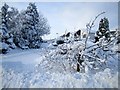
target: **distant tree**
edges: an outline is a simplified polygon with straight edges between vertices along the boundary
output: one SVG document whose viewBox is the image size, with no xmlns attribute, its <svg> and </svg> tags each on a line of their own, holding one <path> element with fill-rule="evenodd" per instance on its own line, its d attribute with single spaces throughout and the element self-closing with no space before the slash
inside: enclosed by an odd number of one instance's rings
<svg viewBox="0 0 120 90">
<path fill-rule="evenodd" d="M 99 41 L 99 39 L 103 37 L 104 35 L 105 37 L 109 42 L 110 37 L 110 33 L 109 30 L 110 32 L 109 27 L 109 22 L 107 18 L 105 16 L 104 18 L 100 20 L 99 25 L 98 31 L 96 33 L 95 42 Z"/>
</svg>

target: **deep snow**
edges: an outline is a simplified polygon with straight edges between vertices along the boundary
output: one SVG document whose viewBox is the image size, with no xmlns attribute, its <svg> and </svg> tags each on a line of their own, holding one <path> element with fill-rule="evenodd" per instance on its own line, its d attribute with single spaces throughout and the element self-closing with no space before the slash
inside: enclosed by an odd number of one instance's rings
<svg viewBox="0 0 120 90">
<path fill-rule="evenodd" d="M 2 59 L 1 57 L 0 63 L 1 61 L 2 63 L 0 70 L 0 80 L 2 80 L 1 85 L 0 87 L 4 87 L 5 88 L 9 87 L 14 88 L 24 88 L 28 87 L 33 88 L 33 87 L 38 88 L 103 88 L 117 88 L 118 86 L 118 80 L 117 63 L 117 57 L 115 60 L 111 59 L 108 61 L 107 66 L 105 69 L 98 71 L 95 73 L 91 72 L 86 66 L 85 71 L 85 73 L 80 73 L 76 72 L 74 64 L 72 70 L 70 66 L 72 62 L 71 59 L 77 51 L 78 47 L 79 46 L 84 47 L 84 45 L 82 45 L 82 42 L 76 42 L 69 44 L 59 45 L 61 46 L 57 47 L 52 46 L 51 42 L 49 43 L 43 43 L 41 48 L 39 49 L 23 50 L 17 49 L 10 51 L 11 52 L 5 55 L 1 55 Z M 67 55 L 63 55 L 59 54 L 61 52 L 60 48 L 73 48 L 73 50 L 68 52 Z M 92 45 L 92 42 L 91 44 L 88 45 Z"/>
</svg>

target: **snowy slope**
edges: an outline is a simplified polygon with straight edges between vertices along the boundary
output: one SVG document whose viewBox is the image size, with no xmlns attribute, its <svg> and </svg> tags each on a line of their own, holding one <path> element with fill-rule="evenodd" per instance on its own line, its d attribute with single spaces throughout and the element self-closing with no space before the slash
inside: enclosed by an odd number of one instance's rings
<svg viewBox="0 0 120 90">
<path fill-rule="evenodd" d="M 66 44 L 66 43 L 57 47 L 53 48 L 51 42 L 45 43 L 44 42 L 41 48 L 42 49 L 34 49 L 22 51 L 18 50 L 10 51 L 12 52 L 5 55 L 3 55 L 1 60 L 0 61 L 2 61 L 2 71 L 0 72 L 0 76 L 2 79 L 2 87 L 6 87 L 17 88 L 19 87 L 24 88 L 28 87 L 43 88 L 103 88 L 116 88 L 118 87 L 118 83 L 117 60 L 117 56 L 115 56 L 115 59 L 112 58 L 107 61 L 105 68 L 102 68 L 94 72 L 87 67 L 85 67 L 85 73 L 80 73 L 76 72 L 76 61 L 73 59 L 75 54 L 78 52 L 78 49 L 82 49 L 84 46 L 83 42 L 81 41 L 77 41 L 79 42 L 73 42 Z M 92 45 L 92 43 L 88 41 L 89 45 Z M 66 49 L 68 50 L 66 53 Z"/>
</svg>

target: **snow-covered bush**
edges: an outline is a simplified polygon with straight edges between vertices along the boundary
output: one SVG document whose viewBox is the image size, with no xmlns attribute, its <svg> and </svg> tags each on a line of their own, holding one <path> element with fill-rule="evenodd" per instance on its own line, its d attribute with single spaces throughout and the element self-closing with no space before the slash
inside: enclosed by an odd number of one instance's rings
<svg viewBox="0 0 120 90">
<path fill-rule="evenodd" d="M 6 54 L 8 51 L 9 47 L 6 43 L 2 42 L 0 42 L 0 54 Z"/>
</svg>

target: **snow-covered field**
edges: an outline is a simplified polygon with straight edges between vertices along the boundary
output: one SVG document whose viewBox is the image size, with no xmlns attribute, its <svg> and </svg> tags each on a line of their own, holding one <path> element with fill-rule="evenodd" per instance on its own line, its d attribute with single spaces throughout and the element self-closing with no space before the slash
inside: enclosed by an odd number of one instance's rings
<svg viewBox="0 0 120 90">
<path fill-rule="evenodd" d="M 10 53 L 3 55 L 0 56 L 2 57 L 0 61 L 2 63 L 0 71 L 0 77 L 2 81 L 0 85 L 2 85 L 0 87 L 9 88 L 34 88 L 32 87 L 39 88 L 103 88 L 118 88 L 118 81 L 117 62 L 118 64 L 117 58 L 115 59 L 111 59 L 111 60 L 107 62 L 106 68 L 103 69 L 95 72 L 91 72 L 86 66 L 85 71 L 85 73 L 80 73 L 75 70 L 75 66 L 71 67 L 70 68 L 70 64 L 72 66 L 72 58 L 78 49 L 77 46 L 81 46 L 81 49 L 83 46 L 81 42 L 74 43 L 75 43 L 60 45 L 59 47 L 55 47 L 50 44 L 52 43 L 44 43 L 40 49 L 36 49 L 24 50 L 17 49 L 10 51 Z M 64 55 L 60 54 L 60 52 L 62 52 L 60 48 L 64 48 L 63 47 L 68 49 L 69 47 L 70 50 Z M 71 50 L 70 48 L 72 48 L 72 50 Z"/>
</svg>

